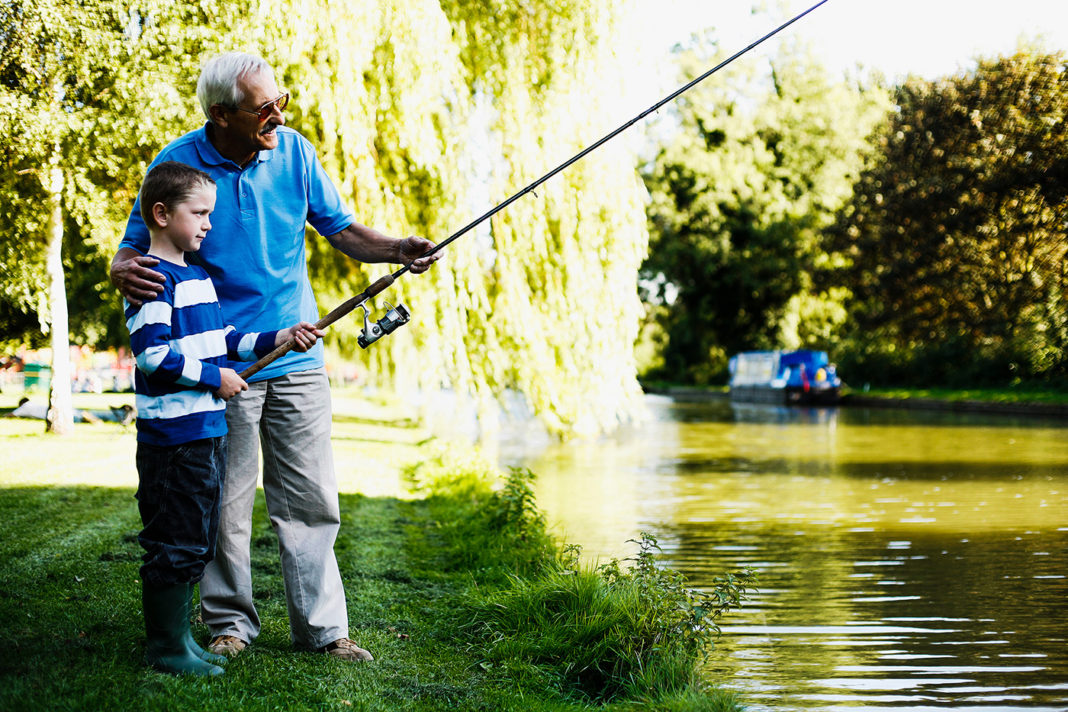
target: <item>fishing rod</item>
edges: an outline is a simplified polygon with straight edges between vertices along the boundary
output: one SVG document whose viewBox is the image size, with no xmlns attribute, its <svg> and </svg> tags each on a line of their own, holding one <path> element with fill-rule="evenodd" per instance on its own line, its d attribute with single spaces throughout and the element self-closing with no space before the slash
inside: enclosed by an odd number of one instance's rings
<svg viewBox="0 0 1068 712">
<path fill-rule="evenodd" d="M 440 251 L 460 237 L 496 214 L 603 145 L 633 125 L 677 98 L 737 59 L 826 3 L 829 0 L 821 0 L 673 92 L 598 140 L 472 221 L 426 252 L 421 257 L 428 257 Z M 358 339 L 359 345 L 364 348 L 408 322 L 410 314 L 402 304 L 390 307 L 385 317 L 372 323 L 365 302 L 390 286 L 410 269 L 410 263 L 392 273 L 379 278 L 360 293 L 341 304 L 317 322 L 315 328 L 324 329 L 357 308 L 362 308 L 364 313 L 364 327 Z M 296 343 L 292 338 L 239 374 L 246 379 L 290 351 Z"/>
</svg>

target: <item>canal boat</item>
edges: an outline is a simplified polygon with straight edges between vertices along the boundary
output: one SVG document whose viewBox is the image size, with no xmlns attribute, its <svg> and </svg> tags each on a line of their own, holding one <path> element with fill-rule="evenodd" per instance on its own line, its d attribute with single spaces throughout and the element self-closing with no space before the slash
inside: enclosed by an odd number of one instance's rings
<svg viewBox="0 0 1068 712">
<path fill-rule="evenodd" d="M 730 378 L 730 396 L 732 400 L 792 405 L 819 404 L 834 404 L 838 402 L 842 383 L 836 372 L 835 366 L 829 362 L 827 352 L 810 350 L 741 352 L 732 357 L 729 362 Z"/>
</svg>

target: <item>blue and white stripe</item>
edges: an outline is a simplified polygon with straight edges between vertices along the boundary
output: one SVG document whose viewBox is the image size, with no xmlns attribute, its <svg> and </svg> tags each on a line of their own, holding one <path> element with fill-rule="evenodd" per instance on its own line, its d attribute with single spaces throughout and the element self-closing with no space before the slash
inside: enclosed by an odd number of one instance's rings
<svg viewBox="0 0 1068 712">
<path fill-rule="evenodd" d="M 195 390 L 191 389 L 153 396 L 138 394 L 135 399 L 138 419 L 161 420 L 168 420 L 196 413 L 207 413 L 225 410 L 226 404 L 212 392 L 203 390 Z"/>
<path fill-rule="evenodd" d="M 157 299 L 143 304 L 126 323 L 130 334 L 148 325 L 157 324 L 170 325 L 173 310 L 171 304 Z M 129 314 L 132 307 L 129 302 L 124 300 L 124 313 Z"/>
<path fill-rule="evenodd" d="M 165 276 L 164 291 L 154 300 L 137 307 L 125 304 L 126 319 L 131 338 L 131 346 L 138 369 L 135 376 L 138 440 L 159 445 L 172 445 L 225 434 L 225 402 L 214 394 L 221 382 L 220 368 L 227 367 L 228 357 L 240 361 L 254 360 L 273 350 L 276 332 L 240 333 L 224 325 L 214 286 L 202 268 L 190 265 L 182 266 L 162 261 L 155 269 Z"/>
<path fill-rule="evenodd" d="M 175 309 L 180 309 L 201 304 L 214 304 L 218 302 L 217 294 L 210 279 L 206 276 L 202 279 L 191 279 L 175 285 L 174 304 Z"/>
</svg>

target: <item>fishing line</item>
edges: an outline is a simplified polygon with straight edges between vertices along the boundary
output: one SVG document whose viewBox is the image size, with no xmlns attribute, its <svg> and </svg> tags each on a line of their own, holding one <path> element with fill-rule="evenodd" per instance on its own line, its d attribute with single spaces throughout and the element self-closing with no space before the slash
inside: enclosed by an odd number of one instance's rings
<svg viewBox="0 0 1068 712">
<path fill-rule="evenodd" d="M 423 255 L 423 257 L 433 255 L 464 234 L 510 205 L 514 202 L 612 139 L 645 117 L 661 108 L 762 43 L 827 2 L 829 0 L 822 0 L 781 25 L 743 49 L 739 51 L 661 100 L 556 167 L 521 190 L 453 234 Z M 407 265 L 393 273 L 394 280 L 409 270 Z"/>
<path fill-rule="evenodd" d="M 454 233 L 425 253 L 420 258 L 432 256 L 477 226 L 495 215 L 548 180 L 594 151 L 633 125 L 677 98 L 720 70 L 829 1 L 821 0 L 782 24 L 681 87 L 562 163 Z M 364 309 L 365 324 L 360 343 L 363 348 L 407 322 L 410 317 L 403 305 L 393 306 L 384 318 L 372 324 L 364 303 L 391 285 L 398 278 L 410 270 L 410 264 L 403 266 L 396 271 L 377 280 L 359 294 L 340 305 L 319 321 L 315 327 L 323 329 L 358 307 Z M 240 374 L 242 378 L 247 378 L 291 350 L 295 342 L 290 339 Z"/>
</svg>

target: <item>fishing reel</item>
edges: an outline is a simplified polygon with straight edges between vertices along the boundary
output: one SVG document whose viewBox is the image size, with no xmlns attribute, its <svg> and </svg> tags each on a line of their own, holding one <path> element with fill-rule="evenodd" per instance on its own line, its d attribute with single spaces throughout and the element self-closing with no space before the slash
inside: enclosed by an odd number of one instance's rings
<svg viewBox="0 0 1068 712">
<path fill-rule="evenodd" d="M 357 340 L 360 347 L 365 349 L 371 344 L 405 324 L 410 320 L 410 314 L 403 304 L 393 305 L 386 301 L 389 308 L 386 314 L 376 322 L 372 323 L 370 319 L 370 313 L 364 304 L 358 305 L 364 311 L 364 326 Z"/>
</svg>

